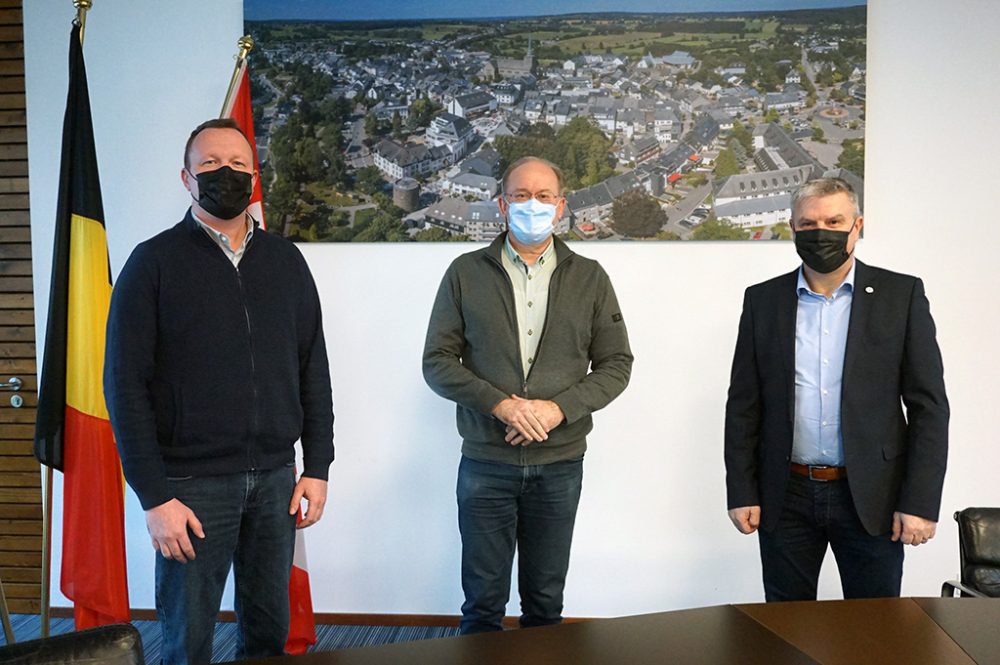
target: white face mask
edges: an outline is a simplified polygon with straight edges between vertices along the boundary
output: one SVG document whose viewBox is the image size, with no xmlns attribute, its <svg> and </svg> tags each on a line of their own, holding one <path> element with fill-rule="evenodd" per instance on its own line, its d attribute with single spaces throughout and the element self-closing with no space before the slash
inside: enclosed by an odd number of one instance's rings
<svg viewBox="0 0 1000 665">
<path fill-rule="evenodd" d="M 508 203 L 507 221 L 509 230 L 518 241 L 526 245 L 535 245 L 540 244 L 547 240 L 554 230 L 553 226 L 557 205 L 541 203 L 535 197 L 523 202 L 512 202 Z"/>
</svg>

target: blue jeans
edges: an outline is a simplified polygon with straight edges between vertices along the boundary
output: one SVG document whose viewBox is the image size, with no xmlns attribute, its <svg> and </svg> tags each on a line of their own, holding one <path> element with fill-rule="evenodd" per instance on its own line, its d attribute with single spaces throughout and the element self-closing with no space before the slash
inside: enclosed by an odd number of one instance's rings
<svg viewBox="0 0 1000 665">
<path fill-rule="evenodd" d="M 188 531 L 197 557 L 184 564 L 156 554 L 156 606 L 163 636 L 162 665 L 198 665 L 211 662 L 214 630 L 227 577 L 231 566 L 235 568 L 235 607 L 238 621 L 236 659 L 283 655 L 289 627 L 289 579 L 294 549 L 295 516 L 287 514 L 295 481 L 294 467 L 284 466 L 274 470 L 242 472 L 212 477 L 194 477 L 168 480 L 175 497 L 193 511 L 203 526 L 205 538 L 201 540 Z"/>
<path fill-rule="evenodd" d="M 900 593 L 903 558 L 903 544 L 890 541 L 891 534 L 870 535 L 859 521 L 847 481 L 816 481 L 791 473 L 779 522 L 772 532 L 759 531 L 759 537 L 766 601 L 815 600 L 820 569 L 829 543 L 835 555 L 845 598 L 898 597 Z"/>
<path fill-rule="evenodd" d="M 509 596 L 511 575 L 515 546 L 519 555 L 519 586 L 521 601 L 520 626 L 526 627 L 556 624 L 562 620 L 563 596 L 576 513 L 582 487 L 583 459 L 535 466 L 519 466 L 478 461 L 463 456 L 459 467 L 457 489 L 459 524 L 462 541 L 462 584 L 465 595 L 460 626 L 461 634 L 467 634 L 502 630 L 502 621 Z"/>
</svg>

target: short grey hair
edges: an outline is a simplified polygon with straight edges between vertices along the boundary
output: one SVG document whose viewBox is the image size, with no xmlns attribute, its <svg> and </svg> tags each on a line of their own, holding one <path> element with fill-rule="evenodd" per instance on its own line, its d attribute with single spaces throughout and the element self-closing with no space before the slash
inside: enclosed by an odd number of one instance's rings
<svg viewBox="0 0 1000 665">
<path fill-rule="evenodd" d="M 503 188 L 503 192 L 506 193 L 508 179 L 512 173 L 514 171 L 521 166 L 532 162 L 542 164 L 552 170 L 556 176 L 558 183 L 559 195 L 563 195 L 564 183 L 565 179 L 562 170 L 555 164 L 550 161 L 540 157 L 532 156 L 525 156 L 516 160 L 509 165 L 503 174 L 501 182 Z"/>
<path fill-rule="evenodd" d="M 801 202 L 808 198 L 823 197 L 843 193 L 847 195 L 853 206 L 855 219 L 861 216 L 861 211 L 858 196 L 853 187 L 844 179 L 833 177 L 826 177 L 808 181 L 799 187 L 794 193 L 791 201 L 792 221 L 794 222 L 796 212 Z"/>
</svg>

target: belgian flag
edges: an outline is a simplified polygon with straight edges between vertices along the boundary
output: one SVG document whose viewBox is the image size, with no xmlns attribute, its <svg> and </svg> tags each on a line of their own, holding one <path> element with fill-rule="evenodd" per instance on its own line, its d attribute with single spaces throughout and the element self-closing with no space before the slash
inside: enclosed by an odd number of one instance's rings
<svg viewBox="0 0 1000 665">
<path fill-rule="evenodd" d="M 64 472 L 61 591 L 74 602 L 76 629 L 129 620 L 124 533 L 123 478 L 102 389 L 106 323 L 112 289 L 104 219 L 85 67 L 80 39 L 80 26 L 75 24 L 71 34 L 69 53 L 69 90 L 64 121 L 62 154 L 50 294 L 41 383 L 39 393 L 34 453 L 40 462 Z"/>
</svg>

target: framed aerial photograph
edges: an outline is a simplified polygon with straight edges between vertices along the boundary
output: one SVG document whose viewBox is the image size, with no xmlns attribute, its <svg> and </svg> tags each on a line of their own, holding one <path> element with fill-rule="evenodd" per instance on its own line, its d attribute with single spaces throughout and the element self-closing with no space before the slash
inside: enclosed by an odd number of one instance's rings
<svg viewBox="0 0 1000 665">
<path fill-rule="evenodd" d="M 342 0 L 244 0 L 246 30 L 256 42 L 249 59 L 254 120 L 268 228 L 298 242 L 347 242 L 490 241 L 506 227 L 496 203 L 506 165 L 527 154 L 557 163 L 565 176 L 565 214 L 556 224 L 557 235 L 568 240 L 788 240 L 791 194 L 803 181 L 833 175 L 849 181 L 863 200 L 866 76 L 866 5 L 857 2 L 682 0 L 603 0 L 384 2 L 346 2 Z"/>
</svg>

